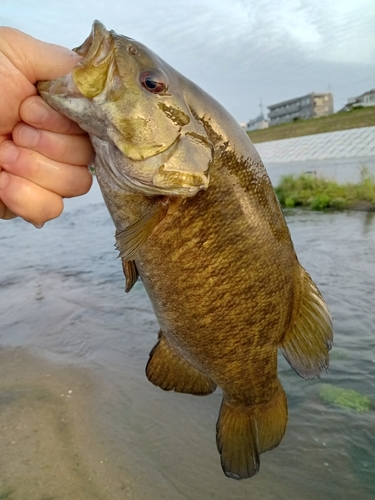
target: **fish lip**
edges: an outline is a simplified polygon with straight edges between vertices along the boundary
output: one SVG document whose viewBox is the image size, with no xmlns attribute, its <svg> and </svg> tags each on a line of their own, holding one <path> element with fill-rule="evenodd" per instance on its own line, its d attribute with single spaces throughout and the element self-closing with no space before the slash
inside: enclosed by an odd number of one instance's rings
<svg viewBox="0 0 375 500">
<path fill-rule="evenodd" d="M 84 66 L 88 64 L 99 64 L 108 54 L 111 49 L 111 35 L 100 21 L 96 20 L 93 23 L 91 33 L 79 47 L 72 49 L 72 50 L 84 58 L 72 69 Z M 50 81 L 39 81 L 37 84 L 38 91 L 48 103 L 50 95 L 49 94 L 57 95 L 66 93 L 66 82 L 63 82 L 61 78 Z"/>
<path fill-rule="evenodd" d="M 51 81 L 41 81 L 37 82 L 37 89 L 40 94 L 48 93 L 50 89 L 51 85 Z"/>
<path fill-rule="evenodd" d="M 86 39 L 80 46 L 73 49 L 72 50 L 84 58 L 79 64 L 91 63 L 95 59 L 102 48 L 103 43 L 110 38 L 110 34 L 105 27 L 100 21 L 96 20 L 93 23 L 91 33 Z"/>
</svg>

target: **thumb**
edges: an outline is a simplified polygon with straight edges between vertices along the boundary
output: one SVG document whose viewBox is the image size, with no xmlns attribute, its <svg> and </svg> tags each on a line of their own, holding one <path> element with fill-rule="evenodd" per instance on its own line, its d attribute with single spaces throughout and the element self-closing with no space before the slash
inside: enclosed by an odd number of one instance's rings
<svg viewBox="0 0 375 500">
<path fill-rule="evenodd" d="M 44 42 L 13 28 L 0 28 L 0 37 L 3 43 L 0 49 L 8 58 L 12 63 L 33 85 L 40 80 L 50 80 L 69 73 L 73 66 L 79 62 L 82 58 L 77 54 L 67 48 L 57 45 Z"/>
</svg>

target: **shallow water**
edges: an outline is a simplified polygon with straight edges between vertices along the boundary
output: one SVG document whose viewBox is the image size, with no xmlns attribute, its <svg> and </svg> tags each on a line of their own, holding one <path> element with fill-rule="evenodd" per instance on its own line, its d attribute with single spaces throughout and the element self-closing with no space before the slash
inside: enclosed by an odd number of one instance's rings
<svg viewBox="0 0 375 500">
<path fill-rule="evenodd" d="M 39 230 L 20 220 L 0 222 L 0 323 L 0 447 L 0 498 L 12 500 L 93 499 L 113 500 L 125 498 L 163 500 L 235 499 L 264 500 L 299 498 L 304 500 L 329 499 L 375 499 L 375 437 L 375 216 L 359 212 L 343 213 L 287 212 L 287 219 L 300 260 L 318 284 L 330 307 L 334 319 L 335 339 L 330 371 L 319 381 L 303 381 L 280 359 L 280 376 L 288 397 L 290 414 L 286 436 L 278 448 L 262 456 L 260 473 L 254 479 L 238 482 L 225 478 L 221 470 L 215 443 L 215 426 L 221 398 L 219 392 L 204 398 L 163 392 L 150 384 L 143 373 L 149 353 L 156 340 L 158 326 L 142 284 L 138 282 L 129 295 L 125 294 L 121 266 L 114 249 L 113 227 L 96 184 L 86 197 L 67 201 L 64 215 Z M 362 413 L 325 404 L 318 394 L 325 383 L 358 391 L 372 400 L 372 410 Z"/>
</svg>

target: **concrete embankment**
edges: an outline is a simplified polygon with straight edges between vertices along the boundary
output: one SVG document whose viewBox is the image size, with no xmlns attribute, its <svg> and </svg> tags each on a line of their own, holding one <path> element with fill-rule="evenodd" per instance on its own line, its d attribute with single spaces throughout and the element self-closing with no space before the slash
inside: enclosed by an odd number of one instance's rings
<svg viewBox="0 0 375 500">
<path fill-rule="evenodd" d="M 360 157 L 375 157 L 375 126 L 333 132 L 292 138 L 256 144 L 257 150 L 265 163 L 287 163 L 297 161 L 303 161 Z"/>
<path fill-rule="evenodd" d="M 358 181 L 360 166 L 365 166 L 375 174 L 375 126 L 359 128 L 272 141 L 254 144 L 258 151 L 271 177 L 272 182 L 276 185 L 281 175 L 292 173 L 298 174 L 308 171 L 312 171 L 319 175 L 324 175 L 342 182 Z"/>
</svg>

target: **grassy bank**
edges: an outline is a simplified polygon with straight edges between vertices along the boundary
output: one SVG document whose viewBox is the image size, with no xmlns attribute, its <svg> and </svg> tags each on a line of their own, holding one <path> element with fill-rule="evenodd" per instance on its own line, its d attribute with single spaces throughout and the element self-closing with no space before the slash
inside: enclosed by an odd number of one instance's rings
<svg viewBox="0 0 375 500">
<path fill-rule="evenodd" d="M 252 131 L 248 133 L 253 143 L 257 143 L 307 135 L 330 132 L 347 129 L 371 126 L 375 126 L 375 106 L 371 107 L 354 109 L 348 112 L 340 112 L 326 117 L 316 118 L 305 120 L 299 120 L 295 122 L 278 125 L 264 130 L 260 130 Z"/>
<path fill-rule="evenodd" d="M 375 178 L 365 166 L 361 171 L 359 183 L 338 184 L 334 181 L 329 180 L 310 174 L 303 174 L 299 176 L 290 175 L 282 177 L 280 183 L 275 189 L 278 198 L 282 206 L 289 208 L 299 206 L 308 207 L 314 210 L 335 209 L 351 209 L 375 211 Z"/>
</svg>

